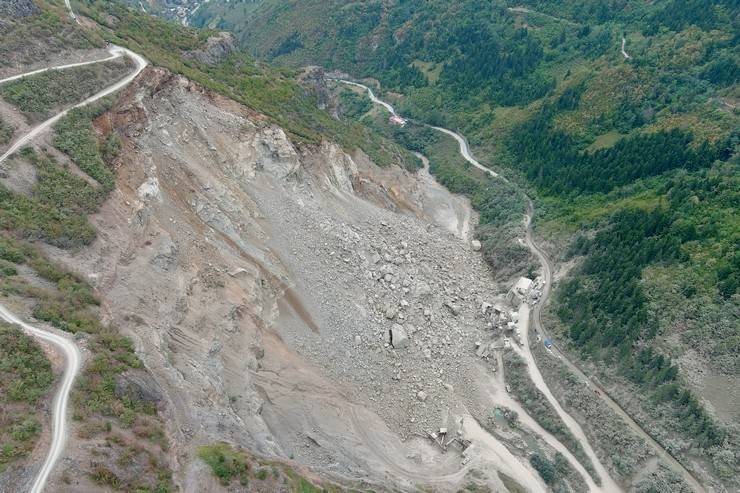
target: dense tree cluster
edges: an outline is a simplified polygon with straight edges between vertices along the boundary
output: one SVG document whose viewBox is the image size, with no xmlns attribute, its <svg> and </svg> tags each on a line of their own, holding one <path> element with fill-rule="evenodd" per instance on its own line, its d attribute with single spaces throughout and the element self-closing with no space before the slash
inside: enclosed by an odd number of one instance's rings
<svg viewBox="0 0 740 493">
<path fill-rule="evenodd" d="M 681 422 L 702 447 L 720 445 L 724 438 L 724 433 L 713 421 L 693 395 L 676 381 L 678 370 L 669 357 L 654 351 L 647 343 L 654 337 L 657 329 L 654 314 L 648 313 L 645 294 L 641 285 L 642 271 L 648 265 L 658 263 L 687 262 L 689 258 L 682 246 L 688 242 L 704 239 L 711 229 L 705 228 L 701 231 L 686 221 L 683 197 L 686 192 L 687 181 L 679 180 L 669 191 L 669 203 L 650 212 L 634 209 L 620 211 L 611 218 L 607 227 L 598 232 L 592 240 L 581 236 L 574 246 L 574 253 L 587 255 L 579 272 L 558 289 L 558 315 L 570 328 L 570 337 L 586 354 L 596 355 L 605 347 L 624 375 L 634 382 L 654 391 L 655 399 L 672 403 Z M 704 184 L 709 185 L 713 179 L 705 177 Z M 733 271 L 736 280 L 738 268 Z"/>
<path fill-rule="evenodd" d="M 613 146 L 593 152 L 580 152 L 573 137 L 553 127 L 550 120 L 555 110 L 551 107 L 543 109 L 538 116 L 523 123 L 514 130 L 507 142 L 508 146 L 519 159 L 520 164 L 529 179 L 549 193 L 564 195 L 585 192 L 608 192 L 620 186 L 629 184 L 639 179 L 662 174 L 667 171 L 678 168 L 693 170 L 709 167 L 715 159 L 728 159 L 727 142 L 723 141 L 714 145 L 704 142 L 696 149 L 691 148 L 692 138 L 690 133 L 677 129 L 637 135 L 622 139 Z M 557 106 L 568 107 L 572 105 L 576 95 L 566 92 L 557 102 Z"/>
<path fill-rule="evenodd" d="M 474 20 L 470 20 L 459 24 L 449 34 L 449 40 L 459 49 L 460 55 L 453 58 L 445 66 L 440 80 L 446 87 L 447 92 L 461 99 L 475 98 L 503 105 L 523 104 L 543 96 L 554 86 L 554 80 L 539 73 L 536 69 L 543 56 L 541 42 L 523 29 L 518 29 L 510 33 L 510 37 L 496 36 L 485 23 Z"/>
<path fill-rule="evenodd" d="M 719 24 L 725 21 L 723 17 L 734 10 L 737 15 L 737 0 L 671 0 L 651 16 L 646 24 L 645 33 L 654 33 L 659 26 L 665 26 L 674 31 L 679 31 L 688 26 L 695 25 L 704 30 L 714 29 Z"/>
</svg>

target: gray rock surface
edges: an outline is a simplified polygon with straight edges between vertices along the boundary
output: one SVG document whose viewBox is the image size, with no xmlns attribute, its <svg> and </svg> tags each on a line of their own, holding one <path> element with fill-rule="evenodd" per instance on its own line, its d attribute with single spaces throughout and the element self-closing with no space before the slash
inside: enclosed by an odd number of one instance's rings
<svg viewBox="0 0 740 493">
<path fill-rule="evenodd" d="M 200 50 L 194 50 L 185 54 L 186 58 L 194 59 L 206 64 L 211 65 L 218 63 L 227 57 L 236 50 L 236 42 L 232 34 L 227 32 L 221 32 L 208 38 L 206 42 L 206 47 Z"/>
<path fill-rule="evenodd" d="M 149 402 L 158 402 L 162 400 L 163 396 L 160 387 L 150 374 L 144 371 L 130 370 L 116 376 L 114 393 L 119 398 L 127 397 L 134 400 Z"/>
<path fill-rule="evenodd" d="M 2 0 L 0 3 L 0 17 L 19 18 L 26 17 L 37 14 L 41 11 L 39 9 L 32 0 Z"/>
</svg>

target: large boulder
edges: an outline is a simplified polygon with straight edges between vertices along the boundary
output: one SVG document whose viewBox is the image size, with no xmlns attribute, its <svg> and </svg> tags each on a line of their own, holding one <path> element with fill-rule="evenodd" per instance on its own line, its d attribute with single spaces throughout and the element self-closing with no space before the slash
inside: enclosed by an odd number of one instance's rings
<svg viewBox="0 0 740 493">
<path fill-rule="evenodd" d="M 399 324 L 394 324 L 390 330 L 390 342 L 393 347 L 397 349 L 401 349 L 408 346 L 409 342 L 408 336 L 404 327 Z"/>
<path fill-rule="evenodd" d="M 206 46 L 203 49 L 190 51 L 184 57 L 193 59 L 209 65 L 213 65 L 223 60 L 236 50 L 236 43 L 232 34 L 227 32 L 221 32 L 208 38 L 206 42 Z"/>
</svg>

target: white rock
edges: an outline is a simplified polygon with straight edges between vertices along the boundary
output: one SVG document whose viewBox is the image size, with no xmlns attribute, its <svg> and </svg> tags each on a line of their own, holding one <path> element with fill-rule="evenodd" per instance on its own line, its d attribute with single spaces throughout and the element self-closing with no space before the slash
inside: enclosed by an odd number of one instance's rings
<svg viewBox="0 0 740 493">
<path fill-rule="evenodd" d="M 425 297 L 431 294 L 431 288 L 429 284 L 423 281 L 416 282 L 414 289 L 414 295 L 418 297 Z"/>
<path fill-rule="evenodd" d="M 394 324 L 391 329 L 391 343 L 395 349 L 399 349 L 407 347 L 409 343 L 408 336 L 404 328 L 399 324 Z"/>
</svg>

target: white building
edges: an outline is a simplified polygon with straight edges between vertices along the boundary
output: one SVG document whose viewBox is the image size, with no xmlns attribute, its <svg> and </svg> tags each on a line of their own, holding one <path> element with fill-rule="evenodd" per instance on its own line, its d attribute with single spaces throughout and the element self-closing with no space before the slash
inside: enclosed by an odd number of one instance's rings
<svg viewBox="0 0 740 493">
<path fill-rule="evenodd" d="M 514 304 L 517 299 L 516 304 L 520 303 L 526 300 L 529 290 L 532 288 L 533 282 L 530 278 L 522 277 L 518 279 L 518 280 L 508 293 L 506 298 L 508 302 Z"/>
</svg>

